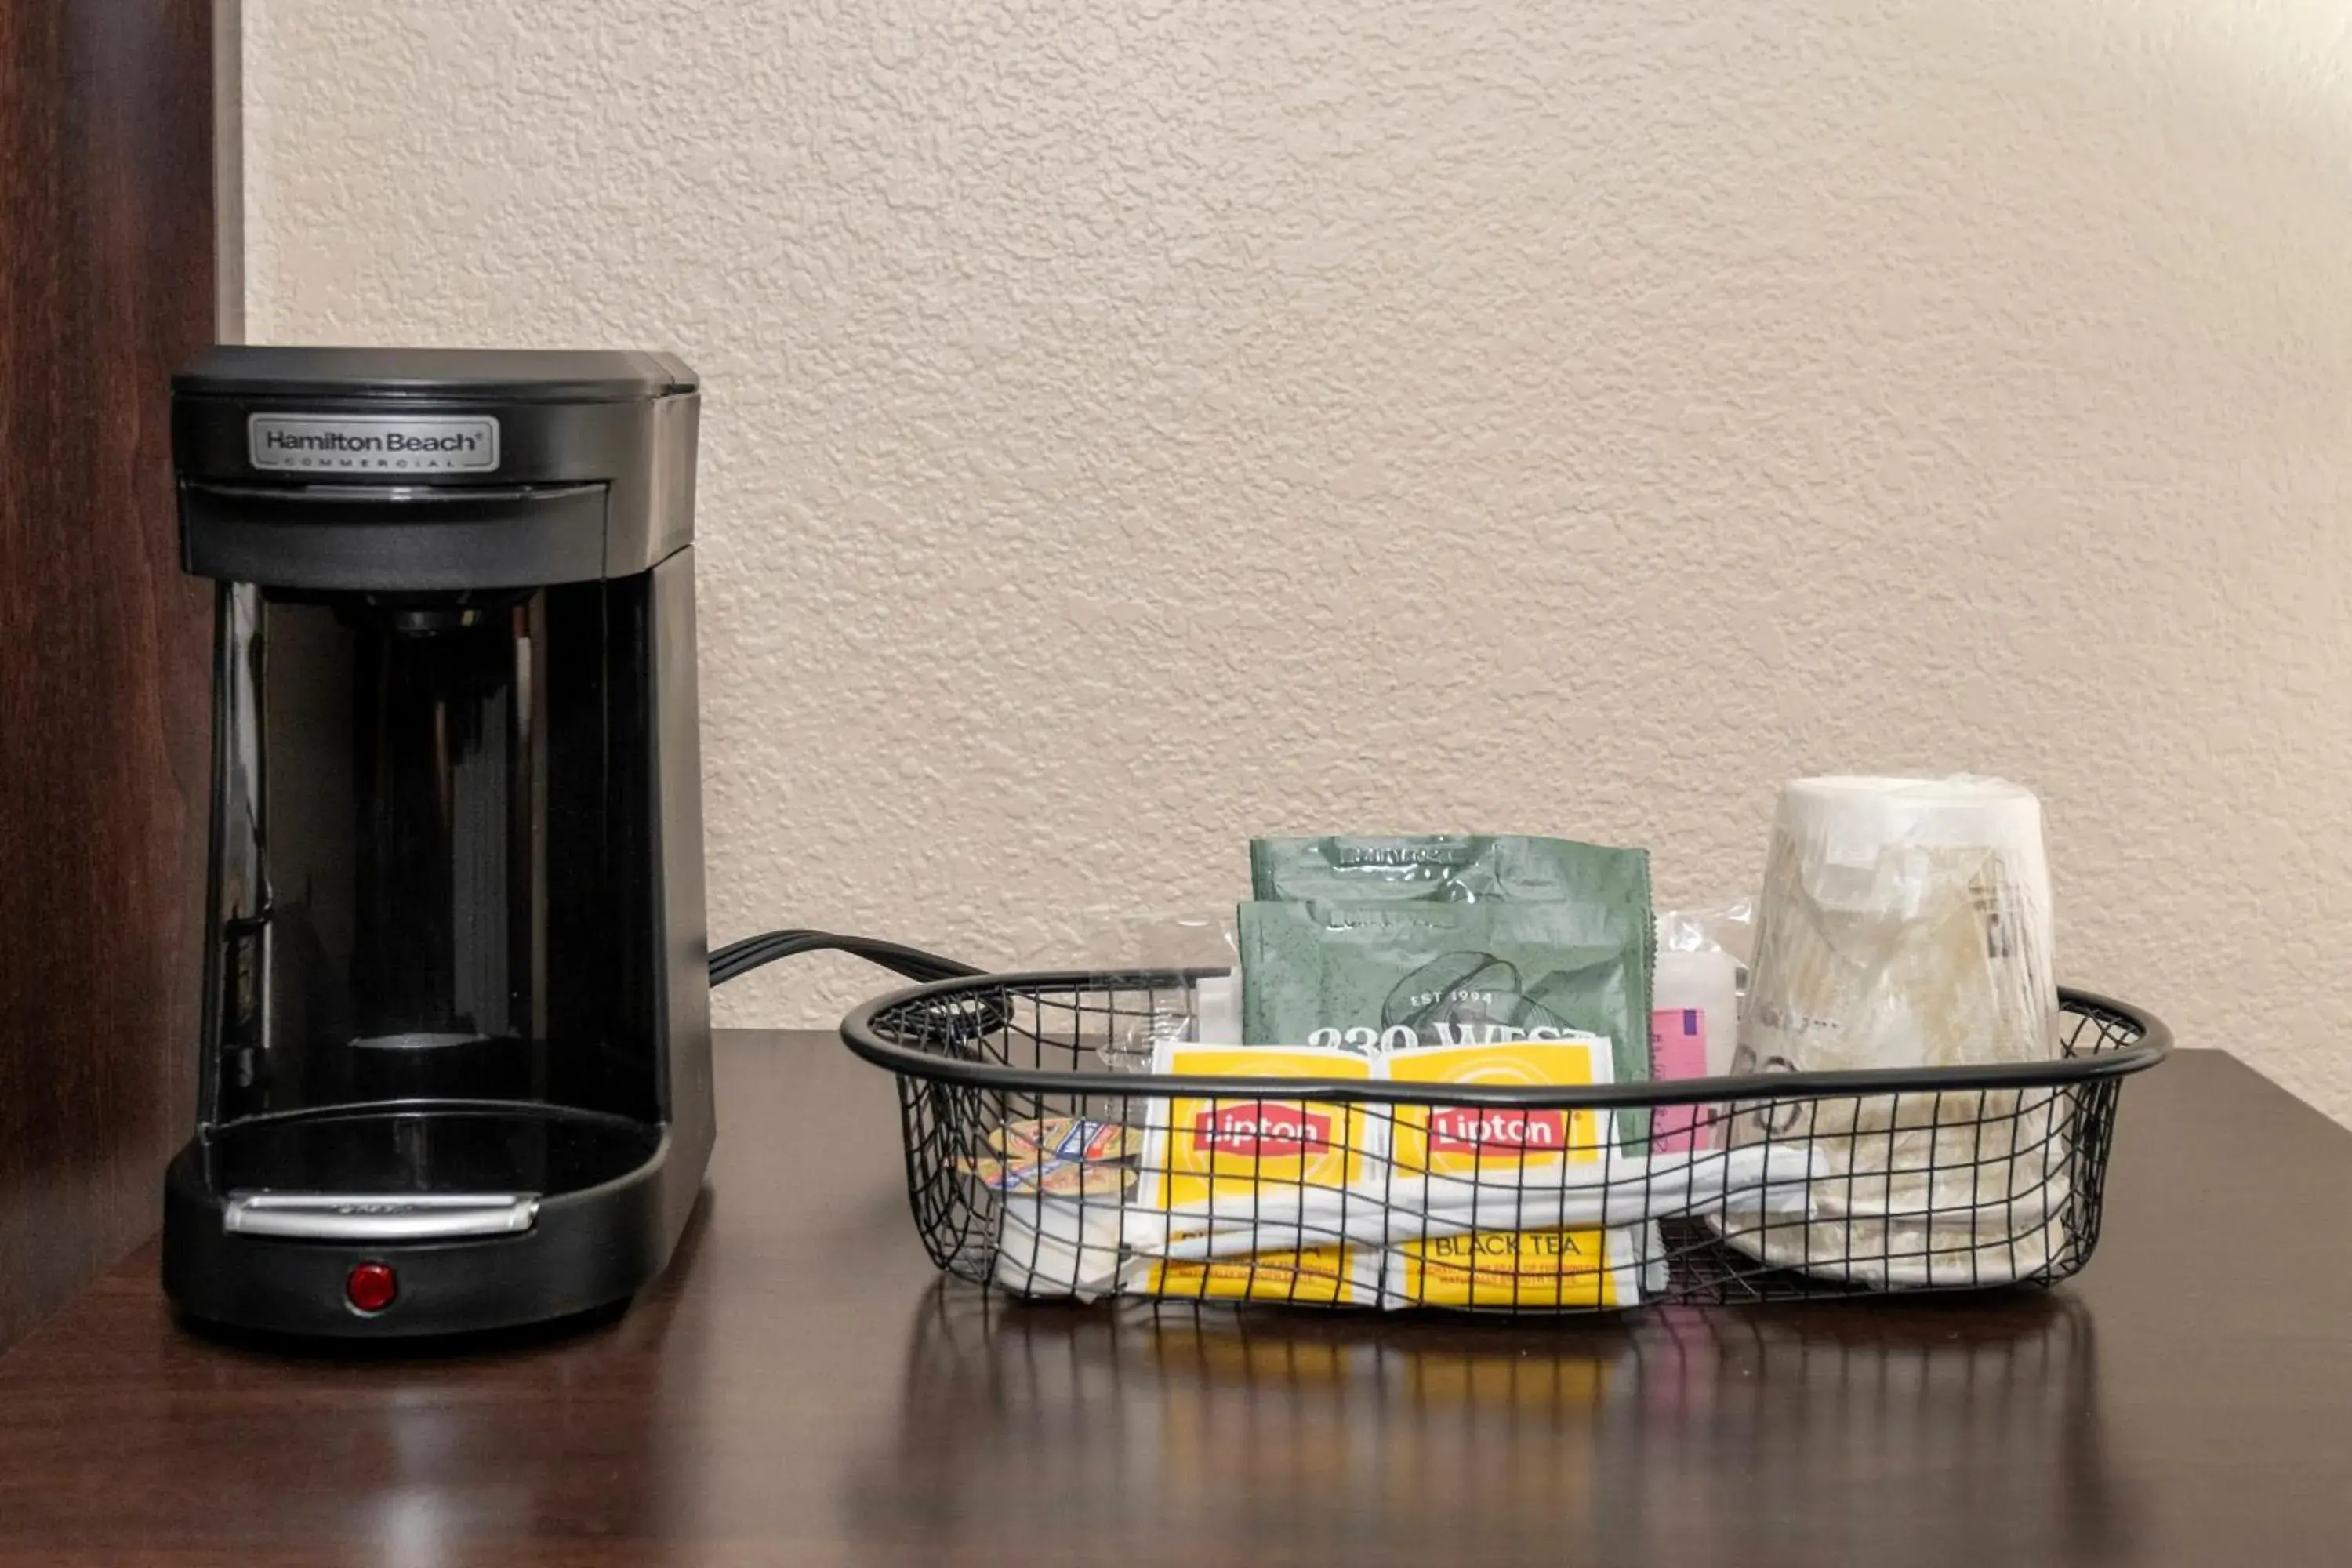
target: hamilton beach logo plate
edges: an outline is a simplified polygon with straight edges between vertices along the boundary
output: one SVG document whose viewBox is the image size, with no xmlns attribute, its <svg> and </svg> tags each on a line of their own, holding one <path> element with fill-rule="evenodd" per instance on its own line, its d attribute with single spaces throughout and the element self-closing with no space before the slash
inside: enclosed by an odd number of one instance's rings
<svg viewBox="0 0 2352 1568">
<path fill-rule="evenodd" d="M 248 418 L 248 456 L 253 468 L 276 471 L 354 473 L 476 473 L 496 471 L 499 463 L 499 425 L 495 417 L 412 416 L 324 416 L 255 412 Z"/>
</svg>

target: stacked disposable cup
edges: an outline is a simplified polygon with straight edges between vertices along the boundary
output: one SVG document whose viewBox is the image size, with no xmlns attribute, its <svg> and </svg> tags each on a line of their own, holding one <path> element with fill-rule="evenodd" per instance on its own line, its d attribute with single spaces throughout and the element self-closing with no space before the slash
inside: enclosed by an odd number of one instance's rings
<svg viewBox="0 0 2352 1568">
<path fill-rule="evenodd" d="M 1995 779 L 1834 777 L 1794 781 L 1781 791 L 1768 861 L 1738 1062 L 1748 1072 L 1937 1068 L 2044 1060 L 2057 1052 L 2049 878 L 2039 802 L 2028 790 Z M 1818 1168 L 1801 1219 L 1733 1209 L 1721 1219 L 1725 1240 L 1768 1262 L 1874 1286 L 2000 1284 L 2044 1270 L 2068 1246 L 2067 1119 L 2059 1090 L 1926 1090 L 1752 1106 L 1734 1121 L 1732 1142 L 1809 1141 Z"/>
</svg>

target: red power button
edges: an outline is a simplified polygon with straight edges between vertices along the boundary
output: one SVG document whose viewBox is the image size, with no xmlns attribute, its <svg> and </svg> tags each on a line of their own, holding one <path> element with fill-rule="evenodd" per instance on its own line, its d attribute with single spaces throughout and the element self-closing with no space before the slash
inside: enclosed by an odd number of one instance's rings
<svg viewBox="0 0 2352 1568">
<path fill-rule="evenodd" d="M 397 1282 L 394 1270 L 387 1265 L 371 1262 L 358 1265 L 352 1269 L 346 1280 L 346 1295 L 349 1304 L 357 1311 L 373 1314 L 383 1310 L 391 1305 L 397 1297 Z"/>
</svg>

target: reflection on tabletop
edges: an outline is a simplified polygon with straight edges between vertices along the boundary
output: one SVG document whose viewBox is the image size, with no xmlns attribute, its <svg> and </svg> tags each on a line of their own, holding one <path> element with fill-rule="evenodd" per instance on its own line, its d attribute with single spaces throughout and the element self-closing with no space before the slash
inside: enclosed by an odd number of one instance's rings
<svg viewBox="0 0 2352 1568">
<path fill-rule="evenodd" d="M 1452 1548 L 1550 1540 L 1568 1556 L 1607 1563 L 1740 1554 L 1759 1562 L 1844 1560 L 1858 1542 L 1933 1531 L 1955 1561 L 2000 1562 L 2010 1552 L 2097 1563 L 2121 1555 L 2129 1523 L 2104 1469 L 2093 1323 L 2067 1296 L 2019 1290 L 1949 1301 L 1732 1312 L 1682 1308 L 1549 1327 L 1139 1301 L 1113 1310 L 1029 1306 L 943 1280 L 913 1315 L 896 1443 L 860 1466 L 852 1510 L 862 1532 L 913 1521 L 961 1540 L 1050 1541 L 1108 1527 L 1195 1550 Z"/>
</svg>

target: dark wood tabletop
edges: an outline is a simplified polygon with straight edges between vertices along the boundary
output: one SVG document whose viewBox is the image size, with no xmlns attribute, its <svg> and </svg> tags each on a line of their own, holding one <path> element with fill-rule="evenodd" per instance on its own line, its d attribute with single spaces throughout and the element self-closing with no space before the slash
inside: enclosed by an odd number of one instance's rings
<svg viewBox="0 0 2352 1568">
<path fill-rule="evenodd" d="M 1921 1301 L 1652 1312 L 1534 1327 L 1365 1314 L 1022 1306 L 935 1277 L 907 1215 L 891 1084 L 822 1035 L 722 1035 L 719 1149 L 702 1210 L 670 1274 L 617 1321 L 436 1354 L 301 1356 L 192 1334 L 163 1306 L 151 1243 L 0 1359 L 0 1563 L 1583 1563 L 1607 1565 L 2336 1564 L 2352 1556 L 2352 1135 L 2223 1055 L 2185 1052 L 2125 1089 L 2105 1242 L 2084 1276 L 2064 1289 Z"/>
</svg>

